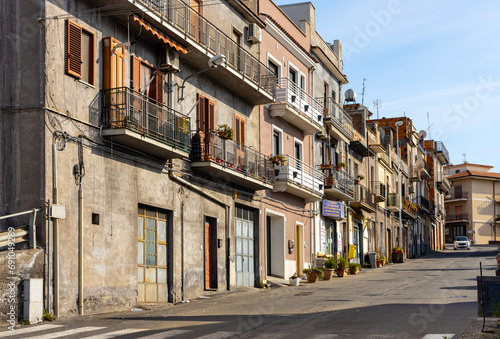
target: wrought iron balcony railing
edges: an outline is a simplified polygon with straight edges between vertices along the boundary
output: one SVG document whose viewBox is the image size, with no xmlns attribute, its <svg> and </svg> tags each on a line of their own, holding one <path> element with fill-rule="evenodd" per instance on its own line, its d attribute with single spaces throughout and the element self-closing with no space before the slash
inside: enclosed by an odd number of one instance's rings
<svg viewBox="0 0 500 339">
<path fill-rule="evenodd" d="M 209 161 L 221 165 L 221 166 L 266 183 L 272 183 L 274 180 L 274 170 L 272 164 L 263 154 L 232 140 L 221 138 L 218 134 L 213 131 L 204 130 L 193 133 L 192 142 L 191 161 Z"/>
<path fill-rule="evenodd" d="M 323 173 L 320 171 L 300 160 L 287 154 L 284 155 L 285 160 L 284 165 L 279 164 L 275 164 L 274 168 L 278 174 L 275 177 L 276 182 L 281 181 L 286 181 L 292 184 L 295 184 L 316 194 L 323 195 L 325 182 Z"/>
<path fill-rule="evenodd" d="M 166 22 L 182 32 L 183 35 L 190 38 L 205 49 L 215 55 L 220 54 L 226 56 L 226 64 L 230 66 L 252 81 L 270 94 L 274 95 L 274 90 L 276 83 L 276 78 L 268 67 L 247 51 L 243 46 L 238 44 L 229 36 L 224 33 L 217 27 L 183 1 L 181 0 L 134 0 L 148 8 L 158 15 L 161 22 Z"/>
<path fill-rule="evenodd" d="M 373 191 L 375 193 L 376 201 L 378 202 L 387 200 L 386 199 L 386 185 L 381 182 L 377 181 L 372 181 L 371 183 Z"/>
<path fill-rule="evenodd" d="M 396 211 L 394 210 L 399 210 L 399 195 L 396 193 L 388 193 L 387 198 L 387 207 L 390 209 L 388 210 Z"/>
<path fill-rule="evenodd" d="M 367 204 L 370 208 L 375 209 L 376 206 L 375 195 L 371 190 L 366 187 L 361 185 L 357 185 L 356 191 L 355 202 L 360 203 Z"/>
<path fill-rule="evenodd" d="M 330 97 L 322 97 L 316 98 L 323 110 L 323 116 L 325 121 L 330 121 L 339 129 L 350 139 L 354 138 L 353 137 L 353 124 L 351 116 L 345 112 L 345 110 L 336 102 L 334 98 Z"/>
<path fill-rule="evenodd" d="M 461 213 L 463 214 L 459 214 L 447 215 L 446 218 L 446 222 L 453 222 L 464 221 L 468 220 L 468 213 Z"/>
<path fill-rule="evenodd" d="M 354 197 L 354 190 L 355 188 L 354 179 L 341 169 L 339 170 L 335 169 L 334 165 L 328 164 L 323 164 L 317 166 L 322 170 L 325 176 L 325 188 L 335 188 L 352 197 Z"/>
<path fill-rule="evenodd" d="M 424 208 L 428 211 L 430 211 L 430 203 L 428 199 L 423 196 L 419 196 L 415 198 L 414 198 L 413 202 L 415 205 L 419 205 L 423 208 Z"/>
<path fill-rule="evenodd" d="M 138 133 L 148 138 L 179 149 L 189 153 L 191 147 L 189 131 L 190 125 L 190 118 L 170 108 L 165 105 L 135 91 L 126 87 L 116 88 L 101 90 L 102 95 L 103 115 L 103 127 L 106 129 L 120 129 L 124 128 Z"/>
<path fill-rule="evenodd" d="M 464 191 L 460 192 L 456 192 L 450 193 L 443 198 L 446 200 L 453 200 L 464 199 L 468 199 L 468 192 L 463 192 Z"/>
<path fill-rule="evenodd" d="M 447 150 L 442 141 L 437 141 L 436 144 L 436 150 L 439 155 L 440 152 L 443 156 L 445 161 L 443 162 L 446 164 L 450 162 L 450 159 L 449 154 Z"/>
</svg>

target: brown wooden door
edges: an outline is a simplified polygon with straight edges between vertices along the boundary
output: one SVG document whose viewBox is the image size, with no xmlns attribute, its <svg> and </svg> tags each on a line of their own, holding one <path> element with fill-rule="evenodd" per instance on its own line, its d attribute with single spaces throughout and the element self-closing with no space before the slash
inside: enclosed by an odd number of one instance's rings
<svg viewBox="0 0 500 339">
<path fill-rule="evenodd" d="M 210 251 L 211 247 L 210 224 L 207 222 L 205 222 L 205 289 L 210 289 L 211 287 L 210 278 L 211 280 L 211 269 L 210 271 L 211 265 L 211 255 Z"/>
</svg>

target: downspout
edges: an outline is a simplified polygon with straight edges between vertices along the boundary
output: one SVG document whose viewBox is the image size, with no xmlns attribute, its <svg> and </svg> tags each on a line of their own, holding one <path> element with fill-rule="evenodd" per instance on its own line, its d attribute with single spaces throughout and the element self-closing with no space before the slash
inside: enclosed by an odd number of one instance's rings
<svg viewBox="0 0 500 339">
<path fill-rule="evenodd" d="M 78 226 L 79 238 L 78 242 L 79 248 L 79 258 L 78 265 L 79 277 L 78 284 L 79 296 L 78 301 L 79 315 L 84 315 L 83 308 L 83 192 L 81 183 L 80 182 L 78 192 L 78 210 L 79 214 L 78 219 Z"/>
<path fill-rule="evenodd" d="M 54 269 L 53 273 L 54 275 L 53 280 L 54 306 L 54 315 L 59 318 L 59 253 L 58 255 L 59 243 L 58 221 L 57 217 L 52 219 L 53 227 L 53 261 Z M 53 158 L 52 161 L 53 183 L 53 205 L 58 203 L 57 172 L 57 147 L 54 139 L 53 141 L 52 154 Z"/>
<path fill-rule="evenodd" d="M 494 240 L 496 243 L 497 239 L 497 235 L 496 228 L 497 230 L 496 221 L 496 193 L 495 182 L 493 182 L 493 216 L 494 234 Z M 498 183 L 500 180 L 497 180 Z"/>
</svg>

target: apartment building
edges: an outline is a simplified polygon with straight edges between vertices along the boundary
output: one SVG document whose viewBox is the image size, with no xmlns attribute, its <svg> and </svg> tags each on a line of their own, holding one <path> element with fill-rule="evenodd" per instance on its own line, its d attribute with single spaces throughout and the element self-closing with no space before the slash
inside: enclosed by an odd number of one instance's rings
<svg viewBox="0 0 500 339">
<path fill-rule="evenodd" d="M 50 212 L 54 205 L 64 206 L 65 218 L 51 212 L 38 214 L 37 243 L 45 249 L 46 263 L 44 282 L 45 308 L 61 316 L 119 310 L 144 302 L 177 302 L 198 296 L 208 290 L 224 290 L 234 286 L 257 286 L 262 278 L 262 258 L 259 251 L 260 203 L 255 191 L 274 188 L 274 167 L 260 151 L 259 105 L 274 103 L 276 78 L 271 69 L 259 60 L 260 38 L 256 33 L 265 27 L 254 3 L 211 1 L 209 6 L 202 1 L 68 1 L 61 3 L 40 1 L 2 3 L 3 21 L 9 22 L 1 39 L 4 46 L 16 41 L 2 58 L 2 83 L 10 85 L 2 88 L 1 111 L 2 118 L 1 141 L 2 148 L 1 213 L 6 214 L 47 205 Z M 226 135 L 230 128 L 234 136 Z M 15 220 L 9 225 L 19 226 Z"/>
<path fill-rule="evenodd" d="M 446 212 L 446 217 L 445 236 L 446 242 L 451 243 L 456 236 L 467 236 L 473 243 L 480 244 L 494 243 L 500 239 L 500 173 L 491 172 L 493 166 L 465 163 L 454 165 L 451 164 L 444 167 L 444 174 L 451 184 L 449 192 L 445 195 L 444 200 Z"/>
</svg>

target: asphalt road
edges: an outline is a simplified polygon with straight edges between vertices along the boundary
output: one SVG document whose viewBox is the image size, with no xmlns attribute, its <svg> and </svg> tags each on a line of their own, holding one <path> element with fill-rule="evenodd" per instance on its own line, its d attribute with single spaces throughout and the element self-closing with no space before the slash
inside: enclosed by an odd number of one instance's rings
<svg viewBox="0 0 500 339">
<path fill-rule="evenodd" d="M 483 275 L 492 276 L 496 268 L 495 256 L 498 246 L 473 246 L 470 251 L 452 249 L 409 261 L 403 264 L 395 264 L 376 269 L 365 269 L 359 275 L 333 279 L 312 284 L 303 281 L 299 287 L 279 287 L 268 289 L 239 289 L 229 292 L 212 294 L 186 303 L 138 312 L 131 311 L 118 313 L 60 319 L 55 322 L 21 327 L 13 332 L 0 332 L 0 337 L 19 338 L 109 338 L 118 336 L 125 338 L 311 338 L 319 339 L 340 338 L 458 338 L 471 322 L 477 319 L 477 297 L 476 278 L 479 274 L 480 261 L 483 265 Z"/>
</svg>

